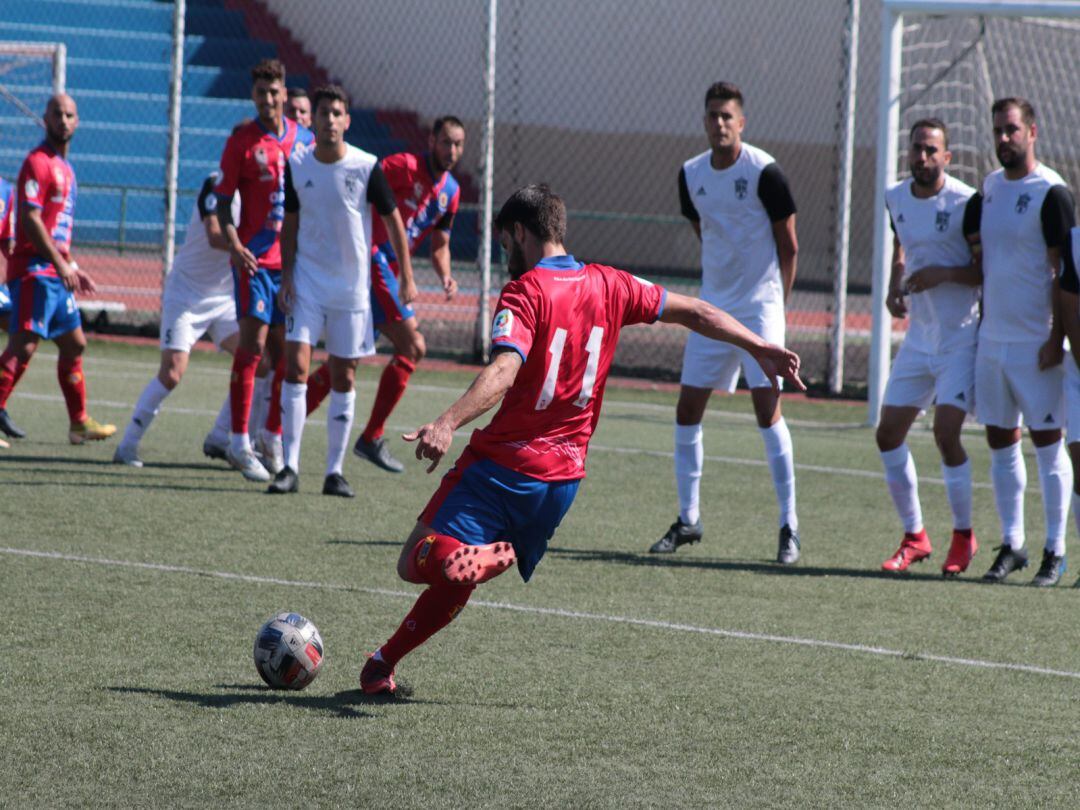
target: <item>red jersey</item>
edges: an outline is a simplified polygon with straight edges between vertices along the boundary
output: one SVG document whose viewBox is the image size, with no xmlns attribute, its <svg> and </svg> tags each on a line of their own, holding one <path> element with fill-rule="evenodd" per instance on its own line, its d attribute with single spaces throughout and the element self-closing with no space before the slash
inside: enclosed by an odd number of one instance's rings
<svg viewBox="0 0 1080 810">
<path fill-rule="evenodd" d="M 68 161 L 59 155 L 47 142 L 43 142 L 29 153 L 22 166 L 16 184 L 16 199 L 15 242 L 8 272 L 8 281 L 30 275 L 57 277 L 57 272 L 52 263 L 39 255 L 22 224 L 22 213 L 27 206 L 41 209 L 42 222 L 59 252 L 67 259 L 70 255 L 77 187 L 74 171 Z"/>
<path fill-rule="evenodd" d="M 6 259 L 10 255 L 11 241 L 14 237 L 15 209 L 15 193 L 14 186 L 0 176 L 0 252 Z"/>
<path fill-rule="evenodd" d="M 583 479 L 588 445 L 599 416 L 605 384 L 622 326 L 653 322 L 662 314 L 666 290 L 618 269 L 595 264 L 583 265 L 570 256 L 549 257 L 502 290 L 493 324 L 492 345 L 517 351 L 525 361 L 490 425 L 473 432 L 469 445 L 476 454 L 518 472 L 546 481 Z"/>
<path fill-rule="evenodd" d="M 235 192 L 239 192 L 241 205 L 240 222 L 236 224 L 239 240 L 257 257 L 259 266 L 271 270 L 280 270 L 281 264 L 279 237 L 284 216 L 284 198 L 285 166 L 292 154 L 311 145 L 314 138 L 310 131 L 285 117 L 284 132 L 280 137 L 269 131 L 256 119 L 228 138 L 221 159 L 221 180 L 215 188 L 215 194 L 229 205 Z"/>
<path fill-rule="evenodd" d="M 429 154 L 396 153 L 381 160 L 381 168 L 391 188 L 405 227 L 410 254 L 414 253 L 427 236 L 435 229 L 449 231 L 460 202 L 460 186 L 450 172 L 444 172 L 437 180 L 431 175 Z M 396 258 L 391 247 L 386 227 L 381 217 L 373 217 L 372 242 L 374 249 L 383 251 L 392 261 Z"/>
</svg>

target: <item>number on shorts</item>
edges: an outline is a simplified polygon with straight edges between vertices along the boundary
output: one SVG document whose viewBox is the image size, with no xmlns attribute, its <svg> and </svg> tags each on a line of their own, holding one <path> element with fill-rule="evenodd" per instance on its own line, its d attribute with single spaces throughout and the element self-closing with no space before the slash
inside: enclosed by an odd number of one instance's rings
<svg viewBox="0 0 1080 810">
<path fill-rule="evenodd" d="M 165 341 L 166 345 L 172 345 L 172 328 L 167 328 L 165 335 Z"/>
<path fill-rule="evenodd" d="M 593 325 L 586 346 L 588 357 L 579 394 L 573 404 L 579 408 L 584 408 L 591 399 L 594 391 L 604 331 L 603 327 Z M 535 410 L 543 410 L 549 407 L 554 398 L 561 359 L 568 331 L 562 328 L 557 328 L 548 349 L 552 359 Z"/>
</svg>

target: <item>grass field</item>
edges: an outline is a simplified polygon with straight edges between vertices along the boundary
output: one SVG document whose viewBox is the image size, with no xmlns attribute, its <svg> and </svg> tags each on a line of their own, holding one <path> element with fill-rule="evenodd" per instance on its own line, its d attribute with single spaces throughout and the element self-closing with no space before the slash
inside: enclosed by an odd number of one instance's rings
<svg viewBox="0 0 1080 810">
<path fill-rule="evenodd" d="M 419 808 L 865 806 L 1080 806 L 1080 595 L 1073 572 L 1051 592 L 1027 587 L 1031 569 L 996 587 L 977 582 L 992 560 L 996 531 L 985 447 L 977 432 L 967 436 L 976 474 L 976 528 L 983 545 L 969 574 L 954 582 L 937 575 L 948 541 L 949 518 L 933 441 L 922 427 L 912 437 L 935 556 L 907 577 L 883 577 L 877 571 L 900 537 L 862 405 L 790 401 L 786 407 L 795 443 L 804 557 L 792 570 L 775 567 L 775 501 L 746 397 L 718 401 L 706 418 L 705 541 L 663 559 L 642 553 L 676 515 L 670 453 L 673 394 L 610 388 L 589 461 L 589 477 L 532 582 L 525 587 L 513 571 L 480 588 L 458 621 L 399 665 L 399 677 L 414 689 L 410 699 L 366 699 L 356 686 L 363 655 L 391 634 L 418 591 L 393 574 L 399 543 L 438 482 L 413 461 L 403 476 L 390 476 L 349 456 L 345 474 L 359 494 L 351 503 L 320 496 L 326 431 L 318 413 L 305 436 L 300 495 L 274 499 L 199 451 L 227 384 L 225 358 L 200 354 L 143 443 L 144 470 L 110 465 L 114 443 L 71 448 L 50 352 L 42 351 L 8 406 L 30 437 L 0 452 L 0 569 L 5 647 L 0 674 L 0 807 L 117 806 L 334 806 Z M 327 647 L 326 667 L 310 689 L 289 695 L 263 689 L 250 658 L 255 631 L 266 618 L 283 608 L 301 612 L 318 624 Z M 157 362 L 156 348 L 94 343 L 86 361 L 93 415 L 122 426 Z M 470 375 L 420 371 L 391 423 L 395 430 L 421 424 L 458 396 Z M 1033 458 L 1029 457 L 1028 536 L 1033 558 L 1039 554 L 1042 518 Z M 358 398 L 358 422 L 367 416 L 377 370 L 366 368 Z"/>
</svg>

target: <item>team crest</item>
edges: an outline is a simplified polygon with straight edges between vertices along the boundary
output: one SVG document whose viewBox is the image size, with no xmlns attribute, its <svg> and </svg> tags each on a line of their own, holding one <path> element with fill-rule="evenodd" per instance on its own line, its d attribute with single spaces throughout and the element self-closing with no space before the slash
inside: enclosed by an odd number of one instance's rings
<svg viewBox="0 0 1080 810">
<path fill-rule="evenodd" d="M 940 211 L 936 213 L 935 228 L 938 232 L 944 232 L 948 229 L 951 213 L 947 211 Z"/>
<path fill-rule="evenodd" d="M 261 314 L 265 312 L 266 306 L 264 301 L 260 300 L 256 302 L 256 311 Z"/>
<path fill-rule="evenodd" d="M 735 179 L 734 188 L 736 197 L 741 200 L 746 198 L 748 191 L 748 181 L 744 178 Z"/>
<path fill-rule="evenodd" d="M 438 199 L 438 205 L 440 209 L 446 209 L 448 202 L 448 195 L 444 192 L 440 192 Z"/>
<path fill-rule="evenodd" d="M 344 185 L 345 183 L 346 192 L 351 195 L 356 193 L 362 176 L 360 172 L 354 171 L 345 174 Z"/>
<path fill-rule="evenodd" d="M 264 147 L 258 145 L 254 151 L 253 155 L 260 171 L 260 180 L 265 181 L 274 180 L 273 175 L 269 168 L 269 158 Z"/>
<path fill-rule="evenodd" d="M 511 311 L 507 309 L 503 309 L 496 314 L 493 324 L 492 335 L 492 339 L 504 338 L 510 336 L 513 324 L 513 315 Z"/>
<path fill-rule="evenodd" d="M 1016 205 L 1015 207 L 1016 213 L 1021 214 L 1026 211 L 1031 200 L 1030 194 L 1023 193 L 1017 199 Z"/>
</svg>

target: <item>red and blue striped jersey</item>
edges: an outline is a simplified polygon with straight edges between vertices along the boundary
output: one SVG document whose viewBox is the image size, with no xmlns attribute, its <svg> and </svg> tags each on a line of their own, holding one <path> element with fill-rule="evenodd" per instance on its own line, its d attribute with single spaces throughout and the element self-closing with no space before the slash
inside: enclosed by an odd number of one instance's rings
<svg viewBox="0 0 1080 810">
<path fill-rule="evenodd" d="M 43 223 L 58 251 L 66 258 L 70 256 L 77 189 L 75 174 L 69 162 L 61 156 L 47 142 L 43 142 L 28 154 L 21 168 L 16 185 L 16 198 L 15 242 L 8 271 L 8 281 L 30 275 L 54 277 L 58 275 L 52 263 L 39 255 L 22 224 L 22 213 L 26 207 L 40 208 Z"/>
<path fill-rule="evenodd" d="M 428 235 L 435 229 L 449 231 L 460 202 L 460 186 L 450 172 L 445 172 L 437 179 L 432 176 L 429 154 L 398 153 L 383 158 L 381 168 L 389 183 L 405 226 L 410 253 L 414 253 Z M 395 261 L 396 257 L 389 241 L 387 229 L 381 217 L 373 217 L 372 249 L 382 251 L 390 261 Z"/>
<path fill-rule="evenodd" d="M 492 349 L 518 351 L 524 362 L 491 423 L 473 432 L 469 445 L 478 456 L 545 482 L 584 478 L 587 448 L 599 416 L 605 386 L 622 326 L 653 322 L 661 316 L 667 291 L 617 268 L 577 262 L 572 256 L 549 257 L 502 289 L 492 328 Z"/>
<path fill-rule="evenodd" d="M 280 137 L 269 131 L 257 119 L 237 131 L 227 140 L 221 159 L 221 179 L 214 192 L 225 205 L 230 205 L 234 192 L 240 192 L 240 222 L 236 224 L 239 240 L 257 257 L 259 266 L 273 271 L 281 268 L 279 237 L 284 216 L 285 182 L 285 166 L 289 158 L 298 150 L 310 147 L 314 140 L 312 132 L 285 117 L 284 132 Z"/>
<path fill-rule="evenodd" d="M 9 257 L 14 237 L 15 209 L 15 199 L 14 186 L 4 178 L 0 177 L 0 252 L 5 258 Z"/>
</svg>

